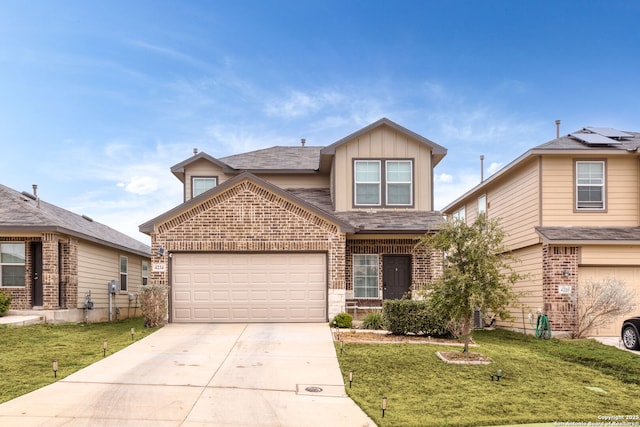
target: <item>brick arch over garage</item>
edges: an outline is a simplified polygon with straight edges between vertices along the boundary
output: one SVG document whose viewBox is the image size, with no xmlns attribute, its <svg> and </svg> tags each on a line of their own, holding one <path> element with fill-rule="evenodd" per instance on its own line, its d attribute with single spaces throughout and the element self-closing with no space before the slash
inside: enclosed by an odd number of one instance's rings
<svg viewBox="0 0 640 427">
<path fill-rule="evenodd" d="M 152 234 L 153 264 L 165 264 L 165 268 L 152 272 L 152 283 L 169 284 L 169 253 L 327 253 L 327 282 L 329 315 L 339 312 L 344 305 L 345 273 L 345 235 L 338 226 L 300 203 L 247 178 L 219 192 L 214 192 L 211 196 L 157 224 Z M 164 255 L 158 255 L 160 247 L 164 248 Z"/>
</svg>

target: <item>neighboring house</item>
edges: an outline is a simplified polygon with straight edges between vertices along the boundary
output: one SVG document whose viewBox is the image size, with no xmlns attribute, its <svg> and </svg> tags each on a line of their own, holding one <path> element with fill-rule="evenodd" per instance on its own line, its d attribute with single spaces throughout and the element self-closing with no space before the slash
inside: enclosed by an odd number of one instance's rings
<svg viewBox="0 0 640 427">
<path fill-rule="evenodd" d="M 38 196 L 34 185 L 34 194 L 16 191 L 0 184 L 0 291 L 13 297 L 9 314 L 36 313 L 50 321 L 98 321 L 139 315 L 137 294 L 148 278 L 150 259 L 150 248 L 144 244 L 85 216 L 78 215 L 43 201 Z M 115 280 L 115 294 L 109 295 L 108 284 Z M 88 299 L 93 303 L 91 311 L 84 308 Z"/>
<path fill-rule="evenodd" d="M 507 235 L 504 243 L 520 261 L 512 266 L 520 273 L 528 275 L 516 287 L 527 294 L 521 300 L 523 307 L 513 307 L 514 322 L 504 326 L 531 329 L 527 314 L 541 310 L 548 315 L 553 331 L 571 331 L 576 317 L 576 307 L 571 301 L 580 285 L 587 280 L 600 280 L 609 277 L 623 280 L 628 288 L 636 291 L 636 299 L 640 310 L 640 197 L 640 133 L 624 132 L 608 128 L 586 128 L 535 147 L 443 209 L 445 215 L 472 223 L 480 212 L 498 221 Z M 601 336 L 619 336 L 622 318 L 592 332 Z"/>
<path fill-rule="evenodd" d="M 384 118 L 326 147 L 307 146 L 303 139 L 300 146 L 276 147 L 219 158 L 200 152 L 172 167 L 171 172 L 184 184 L 184 203 L 140 226 L 140 230 L 152 237 L 152 283 L 170 285 L 170 322 L 325 322 L 348 308 L 380 308 L 383 299 L 396 299 L 431 281 L 441 268 L 438 257 L 425 248 L 416 248 L 416 242 L 426 233 L 436 230 L 444 218 L 433 210 L 433 169 L 446 154 L 445 148 Z"/>
</svg>

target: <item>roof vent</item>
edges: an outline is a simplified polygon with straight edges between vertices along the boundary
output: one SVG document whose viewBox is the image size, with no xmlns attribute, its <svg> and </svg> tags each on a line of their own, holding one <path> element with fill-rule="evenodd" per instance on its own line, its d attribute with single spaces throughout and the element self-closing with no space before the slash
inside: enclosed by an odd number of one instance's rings
<svg viewBox="0 0 640 427">
<path fill-rule="evenodd" d="M 26 191 L 23 191 L 21 194 L 26 197 L 33 200 L 36 200 L 36 196 Z"/>
<path fill-rule="evenodd" d="M 86 215 L 85 216 L 83 213 L 82 218 L 90 222 L 91 222 L 95 221 L 90 217 Z"/>
<path fill-rule="evenodd" d="M 306 143 L 306 139 L 305 138 L 301 138 L 301 146 L 304 147 Z"/>
<path fill-rule="evenodd" d="M 198 148 L 193 148 L 193 154 L 196 155 L 198 154 Z"/>
</svg>

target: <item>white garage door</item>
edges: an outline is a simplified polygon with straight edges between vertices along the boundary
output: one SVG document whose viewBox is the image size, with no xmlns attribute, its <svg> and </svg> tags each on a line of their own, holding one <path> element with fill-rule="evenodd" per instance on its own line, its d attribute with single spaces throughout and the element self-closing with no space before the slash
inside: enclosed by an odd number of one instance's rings
<svg viewBox="0 0 640 427">
<path fill-rule="evenodd" d="M 615 318 L 604 327 L 594 330 L 590 335 L 597 336 L 619 336 L 623 320 L 628 317 L 635 316 L 640 314 L 640 268 L 636 267 L 603 267 L 579 267 L 579 278 L 580 282 L 588 280 L 595 280 L 597 281 L 609 278 L 615 278 L 624 282 L 626 288 L 635 293 L 636 310 L 632 312 Z"/>
<path fill-rule="evenodd" d="M 174 254 L 172 260 L 172 322 L 325 322 L 327 317 L 326 310 L 327 289 L 326 270 L 326 255 L 321 253 L 273 253 L 251 254 L 225 253 L 191 253 L 187 254 Z"/>
</svg>

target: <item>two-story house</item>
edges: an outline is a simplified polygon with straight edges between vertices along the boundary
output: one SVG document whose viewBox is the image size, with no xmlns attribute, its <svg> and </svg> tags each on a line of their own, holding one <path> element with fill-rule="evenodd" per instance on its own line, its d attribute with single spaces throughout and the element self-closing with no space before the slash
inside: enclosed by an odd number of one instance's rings
<svg viewBox="0 0 640 427">
<path fill-rule="evenodd" d="M 194 150 L 194 155 L 172 167 L 171 172 L 184 184 L 184 202 L 139 227 L 152 238 L 152 283 L 170 285 L 170 322 L 325 322 L 348 307 L 381 307 L 383 299 L 396 299 L 429 282 L 442 267 L 437 257 L 424 247 L 416 248 L 416 243 L 425 233 L 435 231 L 444 218 L 433 210 L 433 169 L 446 154 L 445 148 L 385 118 L 327 146 L 309 146 L 302 140 L 300 145 L 275 147 L 219 158 Z"/>
<path fill-rule="evenodd" d="M 0 292 L 12 296 L 10 314 L 36 314 L 48 322 L 83 321 L 101 321 L 139 315 L 138 294 L 148 279 L 150 260 L 150 247 L 137 240 L 121 233 L 84 215 L 79 215 L 47 202 L 38 197 L 36 185 L 32 193 L 22 192 L 0 185 Z"/>
<path fill-rule="evenodd" d="M 511 309 L 515 322 L 503 325 L 519 329 L 530 328 L 529 315 L 541 310 L 548 315 L 553 331 L 569 332 L 576 319 L 575 297 L 579 286 L 587 280 L 619 279 L 630 289 L 635 290 L 640 311 L 640 174 L 640 133 L 624 132 L 608 128 L 585 128 L 531 149 L 498 172 L 444 208 L 443 212 L 448 216 L 472 222 L 480 213 L 497 220 L 507 235 L 505 245 L 521 260 L 513 265 L 514 269 L 526 277 L 516 287 L 525 294 L 520 301 L 522 305 Z M 619 317 L 593 334 L 603 336 L 618 336 L 622 321 Z"/>
</svg>

